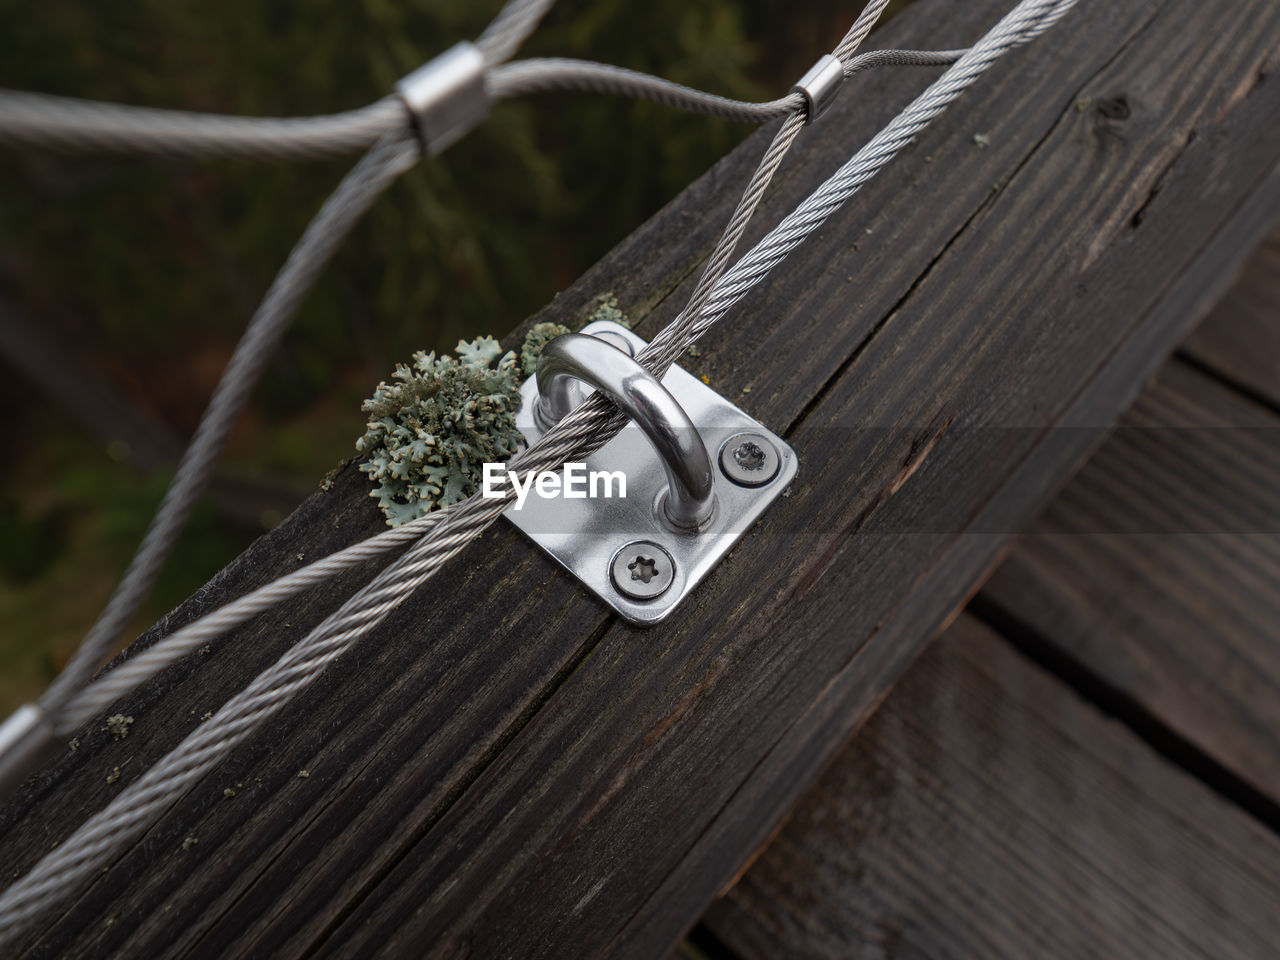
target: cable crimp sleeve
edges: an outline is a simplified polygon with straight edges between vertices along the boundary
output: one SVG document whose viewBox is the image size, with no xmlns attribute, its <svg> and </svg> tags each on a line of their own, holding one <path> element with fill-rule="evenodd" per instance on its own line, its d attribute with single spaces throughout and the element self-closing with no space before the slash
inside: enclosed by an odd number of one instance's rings
<svg viewBox="0 0 1280 960">
<path fill-rule="evenodd" d="M 485 88 L 485 58 L 479 47 L 469 42 L 461 42 L 428 62 L 396 83 L 396 92 L 405 103 L 426 155 L 436 155 L 472 129 L 487 116 L 491 103 Z"/>
<path fill-rule="evenodd" d="M 827 54 L 820 58 L 792 88 L 792 92 L 799 92 L 806 100 L 806 124 L 813 122 L 823 115 L 833 102 L 844 79 L 844 65 L 835 55 Z"/>
</svg>

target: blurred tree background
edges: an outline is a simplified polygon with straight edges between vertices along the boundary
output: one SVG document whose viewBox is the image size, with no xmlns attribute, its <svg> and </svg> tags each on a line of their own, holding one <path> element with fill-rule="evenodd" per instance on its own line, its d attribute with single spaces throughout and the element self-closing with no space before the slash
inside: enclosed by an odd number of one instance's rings
<svg viewBox="0 0 1280 960">
<path fill-rule="evenodd" d="M 39 694 L 91 624 L 140 539 L 180 453 L 256 303 L 314 211 L 353 161 L 181 161 L 0 149 L 0 366 L 0 416 L 7 432 L 0 504 L 0 711 Z M 195 514 L 136 628 L 174 606 L 285 514 L 352 450 L 363 425 L 359 404 L 414 349 L 450 350 L 460 337 L 504 333 L 548 300 L 752 130 L 647 104 L 566 94 L 500 105 L 480 129 L 394 186 L 357 230 L 306 302 L 222 458 L 215 489 Z M 372 102 L 422 61 L 481 30 L 501 4 L 430 0 L 135 0 L 130 4 L 0 0 L 0 86 L 135 104 L 230 113 L 285 116 L 335 112 Z M 861 3 L 747 0 L 563 0 L 519 56 L 578 56 L 614 63 L 734 97 L 758 99 L 780 95 L 852 23 Z"/>
</svg>

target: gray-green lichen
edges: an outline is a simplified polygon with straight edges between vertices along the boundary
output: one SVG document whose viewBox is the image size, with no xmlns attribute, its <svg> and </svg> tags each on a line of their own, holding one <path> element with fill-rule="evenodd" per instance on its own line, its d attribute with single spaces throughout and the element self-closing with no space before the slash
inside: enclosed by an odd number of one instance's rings
<svg viewBox="0 0 1280 960">
<path fill-rule="evenodd" d="M 523 372 L 526 377 L 532 376 L 536 373 L 537 364 L 543 349 L 548 342 L 557 337 L 571 332 L 568 327 L 554 322 L 543 322 L 535 325 L 526 334 L 521 351 L 521 364 Z"/>
<path fill-rule="evenodd" d="M 632 329 L 632 322 L 625 312 L 619 308 L 617 299 L 614 295 L 606 293 L 599 296 L 594 302 L 594 307 L 588 315 L 588 322 L 602 321 L 609 321 L 617 323 L 628 329 Z"/>
<path fill-rule="evenodd" d="M 361 406 L 369 418 L 365 434 L 357 441 L 356 449 L 369 457 L 359 468 L 377 484 L 372 494 L 393 527 L 463 499 L 477 491 L 484 462 L 503 462 L 515 453 L 522 438 L 514 419 L 520 404 L 517 359 L 513 351 L 502 354 L 496 339 L 485 337 L 458 343 L 457 358 L 418 351 L 411 366 L 397 365 L 391 383 L 380 383 L 373 397 Z"/>
</svg>

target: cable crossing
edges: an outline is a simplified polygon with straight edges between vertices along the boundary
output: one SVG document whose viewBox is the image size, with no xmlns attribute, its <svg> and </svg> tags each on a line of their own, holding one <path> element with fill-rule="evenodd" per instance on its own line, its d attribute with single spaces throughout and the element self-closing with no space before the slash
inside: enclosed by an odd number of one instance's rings
<svg viewBox="0 0 1280 960">
<path fill-rule="evenodd" d="M 70 662 L 38 703 L 20 709 L 0 730 L 0 790 L 11 788 L 67 736 L 163 667 L 282 600 L 357 564 L 404 547 L 403 553 L 0 896 L 0 945 L 10 942 L 153 824 L 165 809 L 501 515 L 511 499 L 471 498 L 367 539 L 277 580 L 193 622 L 95 680 L 90 678 L 140 605 L 208 477 L 235 415 L 243 405 L 308 289 L 359 218 L 401 174 L 479 122 L 493 101 L 556 90 L 634 96 L 703 114 L 754 123 L 782 118 L 683 309 L 636 357 L 659 380 L 674 362 L 1002 56 L 1045 32 L 1072 8 L 1078 0 L 1021 0 L 981 39 L 965 50 L 857 52 L 889 1 L 871 0 L 839 43 L 786 96 L 763 104 L 731 100 L 614 66 L 551 58 L 509 62 L 554 0 L 511 0 L 474 44 L 461 44 L 402 80 L 398 93 L 362 109 L 326 117 L 262 119 L 186 114 L 0 91 L 0 141 L 57 148 L 293 158 L 368 150 L 309 224 L 249 323 L 155 518 L 112 599 Z M 878 66 L 950 66 L 943 74 L 744 255 L 733 256 L 763 194 L 801 130 L 818 118 L 845 79 Z M 614 437 L 625 421 L 608 400 L 596 393 L 507 465 L 522 477 L 584 459 Z"/>
</svg>

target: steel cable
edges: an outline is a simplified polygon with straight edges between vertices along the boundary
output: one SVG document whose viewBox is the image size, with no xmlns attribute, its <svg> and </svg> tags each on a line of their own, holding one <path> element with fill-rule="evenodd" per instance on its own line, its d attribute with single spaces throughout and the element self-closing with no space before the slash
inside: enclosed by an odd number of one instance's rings
<svg viewBox="0 0 1280 960">
<path fill-rule="evenodd" d="M 121 664 L 97 680 L 62 706 L 55 718 L 55 732 L 60 736 L 67 736 L 135 686 L 170 663 L 284 599 L 321 582 L 365 560 L 411 542 L 436 523 L 440 514 L 432 514 L 410 524 L 406 524 L 335 554 L 271 583 L 185 627 L 138 656 Z M 876 66 L 895 65 L 938 65 L 954 62 L 964 51 L 921 52 L 889 50 L 860 55 L 850 60 L 848 75 Z M 804 103 L 797 94 L 776 102 L 791 102 L 793 111 Z M 745 199 L 753 207 L 759 195 L 759 189 Z M 790 142 L 796 131 L 787 131 L 786 142 Z M 715 114 L 736 120 L 740 116 Z M 690 90 L 691 95 L 707 96 Z"/>
<path fill-rule="evenodd" d="M 347 176 L 314 217 L 265 296 L 233 354 L 146 535 L 103 612 L 69 662 L 40 699 L 41 706 L 53 716 L 98 667 L 134 614 L 175 542 L 191 508 L 202 492 L 213 464 L 237 416 L 306 293 L 356 223 L 384 190 L 419 159 L 419 143 L 407 130 L 387 135 Z"/>
<path fill-rule="evenodd" d="M 392 95 L 363 108 L 326 116 L 291 118 L 242 117 L 111 104 L 45 94 L 0 90 L 0 142 L 62 150 L 76 149 L 193 157 L 253 157 L 291 160 L 349 154 L 367 148 L 383 136 L 406 127 L 407 118 L 404 102 Z M 496 65 L 486 74 L 486 91 L 494 102 L 557 90 L 618 95 L 657 102 L 669 107 L 743 123 L 763 123 L 784 115 L 800 106 L 802 98 L 795 92 L 771 101 L 755 103 L 718 96 L 644 73 L 590 61 L 559 58 L 537 58 Z M 846 75 L 881 66 L 932 66 L 953 63 L 963 51 L 883 50 L 854 57 L 847 66 Z"/>
<path fill-rule="evenodd" d="M 0 896 L 0 943 L 10 940 L 46 908 L 99 867 L 257 726 L 315 678 L 330 663 L 500 515 L 506 502 L 473 498 L 437 514 L 430 531 L 215 714 Z M 869 179 L 1003 53 L 1043 32 L 1071 8 L 1077 0 L 1022 0 L 997 26 L 729 270 L 728 259 L 773 172 L 803 123 L 799 110 L 786 118 L 765 154 L 684 311 L 642 350 L 639 360 L 659 377 L 684 350 Z M 597 393 L 511 463 L 521 471 L 553 469 L 571 457 L 582 457 L 605 443 L 622 425 L 620 416 Z M 866 33 L 885 3 L 873 0 L 850 33 Z M 839 47 L 847 70 L 857 44 L 846 50 L 848 37 Z"/>
<path fill-rule="evenodd" d="M 14 102 L 46 103 L 55 109 L 45 131 L 54 139 L 75 129 L 89 143 L 104 144 L 99 135 L 110 138 L 111 145 L 182 152 L 231 153 L 272 142 L 281 154 L 340 148 L 382 129 L 386 138 L 405 127 L 403 104 L 396 97 L 341 117 L 279 122 L 311 130 L 311 136 L 291 139 L 269 129 L 274 122 L 139 110 L 29 95 L 12 95 Z M 59 736 L 68 734 L 95 711 L 149 674 L 174 658 L 164 650 L 129 663 L 119 677 L 105 678 L 69 707 L 70 691 L 82 686 L 147 591 L 211 465 L 215 454 L 230 418 L 214 416 L 243 402 L 244 389 L 232 404 L 214 402 L 171 491 L 121 585 L 72 662 L 41 700 Z M 760 105 L 721 98 L 646 75 L 584 61 L 536 60 L 496 67 L 490 73 L 497 95 L 508 96 L 550 89 L 590 89 L 658 100 L 673 106 L 747 122 L 757 122 L 799 109 L 804 99 L 797 93 Z M 953 62 L 961 52 L 885 50 L 854 57 L 845 65 L 848 76 L 879 65 L 935 65 Z M 512 28 L 546 12 L 543 0 L 531 0 L 521 6 L 527 12 L 496 33 L 487 57 L 509 48 Z M 228 390 L 257 378 L 236 377 L 237 365 L 271 349 L 246 336 L 222 386 Z M 274 312 L 270 294 L 251 330 L 282 330 L 296 304 L 283 313 Z M 183 635 L 196 639 L 223 631 L 243 619 L 216 617 Z M 297 577 L 286 587 L 265 590 L 264 596 L 281 598 L 318 581 Z M 321 579 L 346 567 L 328 562 L 316 575 Z M 307 263 L 312 251 L 300 245 L 293 263 Z M 289 275 L 283 272 L 276 288 L 293 289 Z M 366 114 L 363 119 L 338 133 L 347 118 Z M 33 106 L 17 110 L 17 116 L 43 114 Z M 186 644 L 170 637 L 170 646 L 186 650 Z M 246 602 L 237 611 L 265 609 Z M 6 121 L 0 109 L 0 130 Z M 269 312 L 276 320 L 261 320 Z"/>
<path fill-rule="evenodd" d="M 397 100 L 401 125 L 384 134 L 361 162 L 348 174 L 307 227 L 263 299 L 236 348 L 140 546 L 107 605 L 66 666 L 40 699 L 40 705 L 52 718 L 97 669 L 139 607 L 172 548 L 191 509 L 207 483 L 212 467 L 234 422 L 307 292 L 353 227 L 387 187 L 416 163 L 421 154 L 420 144 L 407 121 L 404 105 Z M 514 49 L 551 5 L 549 0 L 511 0 L 478 43 L 488 59 Z"/>
<path fill-rule="evenodd" d="M 555 0 L 513 0 L 504 7 L 476 41 L 477 46 L 484 52 L 486 63 L 492 67 L 511 58 L 537 27 L 541 20 L 554 4 Z"/>
<path fill-rule="evenodd" d="M 248 156 L 294 159 L 348 154 L 367 148 L 383 136 L 406 125 L 405 104 L 393 95 L 363 108 L 327 116 L 292 118 L 262 118 L 218 115 L 110 104 L 44 94 L 0 90 L 0 141 L 61 150 L 84 149 L 199 157 Z"/>
<path fill-rule="evenodd" d="M 252 156 L 291 159 L 347 154 L 369 148 L 386 135 L 403 130 L 409 121 L 403 100 L 391 95 L 363 108 L 326 116 L 291 118 L 261 118 L 210 114 L 102 103 L 80 99 L 0 89 L 0 141 L 58 149 L 89 149 L 185 156 Z M 509 59 L 553 4 L 554 0 L 510 0 L 476 41 L 489 67 Z"/>
<path fill-rule="evenodd" d="M 792 113 L 804 105 L 804 97 L 796 91 L 775 100 L 755 103 L 721 97 L 650 75 L 614 66 L 587 61 L 559 58 L 517 60 L 495 68 L 486 77 L 486 89 L 493 100 L 558 91 L 567 91 L 614 95 L 649 100 L 673 108 L 743 123 L 764 123 Z M 934 66 L 952 64 L 963 54 L 963 50 L 943 51 L 881 50 L 853 57 L 845 66 L 846 77 L 881 66 Z"/>
</svg>

